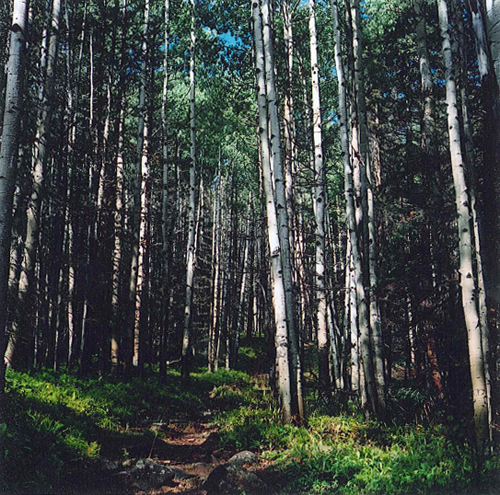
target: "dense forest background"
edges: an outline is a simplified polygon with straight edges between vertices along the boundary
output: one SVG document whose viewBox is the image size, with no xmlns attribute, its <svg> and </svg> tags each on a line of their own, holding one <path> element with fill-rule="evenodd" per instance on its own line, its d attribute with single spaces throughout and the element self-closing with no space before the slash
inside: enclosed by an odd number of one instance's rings
<svg viewBox="0 0 500 495">
<path fill-rule="evenodd" d="M 474 482 L 476 487 L 496 473 L 500 394 L 498 322 L 500 307 L 500 3 L 496 0 L 266 0 L 238 1 L 189 0 L 10 0 L 0 4 L 0 116 L 0 348 L 5 356 L 0 365 L 0 434 L 4 467 L 18 463 L 26 437 L 20 433 L 43 423 L 50 413 L 32 412 L 36 395 L 61 383 L 58 400 L 74 409 L 64 394 L 112 383 L 137 401 L 168 402 L 180 414 L 179 394 L 208 393 L 206 382 L 235 394 L 238 386 L 270 390 L 264 405 L 247 397 L 238 419 L 225 419 L 240 446 L 263 448 L 265 434 L 248 444 L 259 421 L 289 436 L 268 446 L 278 450 L 294 443 L 290 431 L 333 433 L 317 417 L 356 418 L 363 424 L 378 425 L 373 436 L 389 445 L 409 432 L 388 433 L 384 428 L 413 424 L 426 429 L 430 449 L 439 452 L 457 474 L 434 473 L 443 483 L 439 490 L 460 490 Z M 335 493 L 438 493 L 436 480 L 420 486 L 405 467 L 393 477 L 402 485 L 360 485 L 359 492 L 346 491 L 356 470 L 342 473 L 322 458 L 327 450 L 318 450 L 321 459 L 300 488 Z M 112 401 L 106 406 L 119 425 L 131 419 Z M 222 408 L 243 406 L 225 396 Z M 419 467 L 440 465 L 438 460 L 419 460 Z M 259 416 L 262 407 L 274 410 L 270 417 Z M 12 491 L 27 488 L 6 480 Z M 84 457 L 94 457 L 90 439 Z M 303 445 L 316 445 L 310 436 Z"/>
</svg>

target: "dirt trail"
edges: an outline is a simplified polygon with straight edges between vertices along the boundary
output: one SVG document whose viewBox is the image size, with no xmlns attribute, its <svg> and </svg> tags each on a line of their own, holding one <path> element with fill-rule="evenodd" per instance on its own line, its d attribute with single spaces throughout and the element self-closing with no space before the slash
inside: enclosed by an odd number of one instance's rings
<svg viewBox="0 0 500 495">
<path fill-rule="evenodd" d="M 170 486 L 164 486 L 160 488 L 136 492 L 140 494 L 185 493 L 195 495 L 203 495 L 207 492 L 201 488 L 204 481 L 216 466 L 224 462 L 234 453 L 218 449 L 219 436 L 217 427 L 210 423 L 191 422 L 187 424 L 183 423 L 178 424 L 172 423 L 165 425 L 154 425 L 162 429 L 162 434 L 157 436 L 151 446 L 150 457 L 160 464 L 164 463 L 166 466 L 177 468 L 194 477 L 184 480 L 173 480 Z"/>
<path fill-rule="evenodd" d="M 210 422 L 197 422 L 171 421 L 167 423 L 153 424 L 150 429 L 136 429 L 111 436 L 102 443 L 102 460 L 75 476 L 74 481 L 81 479 L 78 490 L 70 490 L 66 493 L 93 495 L 97 494 L 144 495 L 174 494 L 207 495 L 203 486 L 206 479 L 214 469 L 226 463 L 237 451 L 219 448 L 219 435 L 218 428 Z M 258 462 L 244 467 L 250 472 L 255 473 L 278 493 L 280 483 L 275 474 L 267 470 L 268 465 L 258 457 Z"/>
</svg>

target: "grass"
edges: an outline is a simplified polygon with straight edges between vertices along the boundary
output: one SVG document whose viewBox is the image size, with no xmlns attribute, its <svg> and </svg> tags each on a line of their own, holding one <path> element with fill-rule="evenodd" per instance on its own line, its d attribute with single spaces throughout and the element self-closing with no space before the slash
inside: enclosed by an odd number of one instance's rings
<svg viewBox="0 0 500 495">
<path fill-rule="evenodd" d="M 128 383 L 121 382 L 111 377 L 104 379 L 83 379 L 64 373 L 55 373 L 50 371 L 22 373 L 9 370 L 7 377 L 7 423 L 0 426 L 0 433 L 4 438 L 5 458 L 4 477 L 9 493 L 49 493 L 60 490 L 66 479 L 72 476 L 81 466 L 98 460 L 103 453 L 116 455 L 113 444 L 118 445 L 124 438 L 136 435 L 139 428 L 142 436 L 155 435 L 147 429 L 153 423 L 174 419 L 188 422 L 200 419 L 205 411 L 240 405 L 251 400 L 252 388 L 249 377 L 245 373 L 220 371 L 214 374 L 202 373 L 193 374 L 190 389 L 183 390 L 179 373 L 170 372 L 165 385 L 161 385 L 156 377 L 135 379 Z"/>
<path fill-rule="evenodd" d="M 7 493 L 63 493 L 66 480 L 83 468 L 99 463 L 100 457 L 134 455 L 111 448 L 133 435 L 155 436 L 148 428 L 152 423 L 174 419 L 187 422 L 199 419 L 210 409 L 221 427 L 221 445 L 234 450 L 250 449 L 260 451 L 274 480 L 283 480 L 282 493 L 325 493 L 348 495 L 493 494 L 500 469 L 498 458 L 487 460 L 480 474 L 481 485 L 478 489 L 473 456 L 463 436 L 456 434 L 464 428 L 451 422 L 429 421 L 425 426 L 402 421 L 390 425 L 364 421 L 355 413 L 327 414 L 319 408 L 310 414 L 308 426 L 296 427 L 281 424 L 271 397 L 254 388 L 251 376 L 239 371 L 193 374 L 190 389 L 183 390 L 178 372 L 170 372 L 166 385 L 161 385 L 155 376 L 124 383 L 110 377 L 103 379 L 78 378 L 64 373 L 43 372 L 23 373 L 8 371 L 8 395 L 9 411 L 6 424 L 0 426 L 5 448 Z M 424 401 L 423 397 L 411 391 L 398 390 L 391 394 L 394 410 L 408 410 Z M 309 402 L 309 411 L 313 411 L 317 403 Z"/>
<path fill-rule="evenodd" d="M 246 406 L 241 406 L 222 415 L 219 419 L 222 426 L 222 442 L 238 449 L 258 449 L 278 478 L 284 480 L 281 493 L 300 494 L 379 495 L 474 495 L 497 494 L 500 475 L 500 460 L 497 455 L 486 461 L 480 470 L 476 469 L 475 458 L 463 432 L 465 425 L 459 425 L 448 417 L 446 423 L 433 419 L 423 424 L 401 421 L 401 411 L 414 406 L 414 420 L 417 405 L 424 405 L 424 398 L 416 392 L 399 388 L 391 394 L 391 406 L 398 414 L 398 421 L 387 424 L 364 420 L 357 413 L 332 415 L 322 413 L 320 408 L 309 417 L 307 426 L 297 427 L 279 424 L 279 413 L 269 405 L 256 409 Z M 310 400 L 309 411 L 315 406 Z M 354 410 L 352 405 L 344 410 Z"/>
</svg>

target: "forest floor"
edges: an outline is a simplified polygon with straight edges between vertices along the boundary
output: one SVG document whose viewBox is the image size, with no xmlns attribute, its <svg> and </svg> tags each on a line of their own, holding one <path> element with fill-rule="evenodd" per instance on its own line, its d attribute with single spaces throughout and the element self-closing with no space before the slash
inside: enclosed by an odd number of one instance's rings
<svg viewBox="0 0 500 495">
<path fill-rule="evenodd" d="M 262 384 L 261 376 L 235 371 L 193 373 L 190 386 L 184 387 L 178 372 L 170 371 L 164 384 L 154 374 L 124 382 L 112 377 L 80 377 L 45 370 L 27 373 L 8 371 L 9 413 L 6 424 L 0 424 L 0 438 L 6 453 L 4 474 L 5 494 L 118 495 L 151 495 L 183 493 L 194 495 L 253 493 L 258 495 L 287 494 L 388 495 L 497 495 L 500 484 L 500 456 L 493 456 L 478 470 L 475 466 L 463 421 L 450 415 L 443 417 L 425 394 L 403 382 L 393 384 L 390 392 L 392 421 L 385 423 L 364 420 L 352 404 L 341 404 L 342 398 L 333 396 L 328 404 L 322 400 L 312 382 L 308 383 L 307 394 L 308 424 L 301 427 L 284 425 L 269 389 Z"/>
<path fill-rule="evenodd" d="M 239 450 L 232 448 L 220 448 L 220 440 L 219 427 L 211 422 L 189 422 L 172 420 L 167 423 L 151 425 L 153 429 L 160 428 L 163 435 L 151 438 L 150 429 L 143 430 L 137 429 L 123 437 L 117 437 L 102 453 L 102 457 L 92 465 L 91 469 L 86 469 L 73 478 L 73 487 L 67 480 L 66 488 L 69 493 L 89 493 L 102 494 L 106 493 L 146 495 L 173 494 L 184 493 L 194 495 L 207 495 L 205 483 L 209 476 L 217 467 L 225 465 Z M 278 493 L 285 482 L 283 476 L 268 467 L 270 463 L 256 456 L 248 462 L 239 464 L 246 471 L 257 475 L 269 489 L 263 495 Z M 123 460 L 124 454 L 130 458 Z M 165 470 L 165 475 L 158 474 Z"/>
</svg>

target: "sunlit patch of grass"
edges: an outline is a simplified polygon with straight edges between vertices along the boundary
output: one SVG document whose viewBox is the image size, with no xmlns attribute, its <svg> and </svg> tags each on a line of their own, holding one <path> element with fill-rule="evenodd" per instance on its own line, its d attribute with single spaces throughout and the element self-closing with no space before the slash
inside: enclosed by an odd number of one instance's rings
<svg viewBox="0 0 500 495">
<path fill-rule="evenodd" d="M 271 462 L 274 470 L 285 474 L 290 483 L 284 488 L 284 493 L 300 494 L 329 493 L 347 495 L 422 495 L 465 494 L 477 477 L 474 471 L 474 457 L 471 449 L 464 443 L 456 442 L 451 432 L 441 425 L 423 427 L 418 425 L 392 426 L 373 421 L 367 422 L 352 416 L 311 415 L 308 426 L 298 427 L 280 424 L 278 410 L 255 410 L 244 406 L 221 417 L 223 442 L 241 448 L 263 449 L 263 458 Z M 488 461 L 483 469 L 482 480 L 486 480 L 500 469 L 499 460 L 495 458 Z"/>
<path fill-rule="evenodd" d="M 169 372 L 166 384 L 160 384 L 158 377 L 136 378 L 125 384 L 114 377 L 103 379 L 81 378 L 66 374 L 49 371 L 25 373 L 9 370 L 7 377 L 7 399 L 10 406 L 6 424 L 0 428 L 6 451 L 6 479 L 11 493 L 36 491 L 49 492 L 55 489 L 69 468 L 69 464 L 86 462 L 98 459 L 105 443 L 115 441 L 119 436 L 130 435 L 132 430 L 138 428 L 148 428 L 152 423 L 172 418 L 192 420 L 210 408 L 223 408 L 247 401 L 246 393 L 251 389 L 250 378 L 242 372 L 228 372 L 224 370 L 214 374 L 205 373 L 193 374 L 191 387 L 187 389 L 182 388 L 180 373 Z M 147 431 L 140 434 L 147 435 Z"/>
<path fill-rule="evenodd" d="M 147 429 L 154 422 L 174 419 L 187 422 L 202 416 L 207 409 L 216 412 L 215 420 L 221 426 L 221 444 L 236 449 L 258 449 L 275 470 L 285 475 L 289 483 L 282 493 L 329 493 L 347 495 L 425 495 L 464 494 L 475 478 L 473 454 L 461 436 L 456 435 L 455 426 L 445 426 L 436 422 L 427 426 L 411 424 L 388 425 L 363 419 L 357 414 L 330 415 L 312 412 L 306 426 L 298 427 L 281 424 L 279 411 L 270 393 L 263 395 L 250 376 L 242 372 L 222 370 L 216 373 L 193 373 L 190 386 L 183 388 L 179 372 L 170 372 L 166 384 L 161 384 L 156 377 L 137 378 L 125 384 L 112 377 L 105 379 L 86 379 L 51 372 L 23 373 L 8 371 L 8 402 L 10 406 L 6 425 L 0 425 L 6 453 L 6 469 L 9 493 L 54 492 L 72 467 L 98 459 L 102 451 L 109 452 L 109 443 L 121 439 L 134 442 L 138 435 L 155 435 Z M 499 458 L 490 458 L 483 466 L 483 481 L 500 472 Z M 399 400 L 410 400 L 405 392 Z M 422 398 L 409 397 L 414 402 Z M 131 455 L 127 450 L 122 455 Z"/>
</svg>

